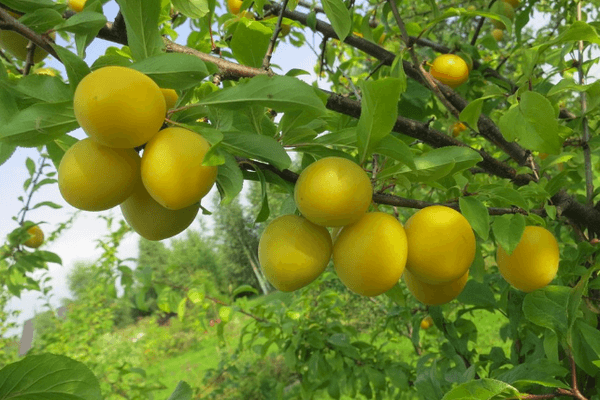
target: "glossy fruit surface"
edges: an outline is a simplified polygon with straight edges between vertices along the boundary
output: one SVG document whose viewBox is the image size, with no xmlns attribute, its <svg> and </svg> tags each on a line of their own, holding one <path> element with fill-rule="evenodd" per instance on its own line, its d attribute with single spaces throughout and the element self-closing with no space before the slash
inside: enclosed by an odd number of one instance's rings
<svg viewBox="0 0 600 400">
<path fill-rule="evenodd" d="M 414 297 L 422 303 L 428 305 L 439 305 L 447 303 L 453 300 L 461 293 L 465 286 L 468 278 L 468 270 L 463 276 L 456 280 L 447 283 L 439 284 L 429 284 L 420 280 L 412 274 L 407 268 L 403 275 L 404 280 L 409 290 Z"/>
<path fill-rule="evenodd" d="M 420 210 L 407 220 L 405 227 L 408 243 L 408 250 L 407 269 L 421 281 L 432 284 L 437 284 L 451 282 L 463 276 L 468 270 L 474 259 L 476 243 L 474 234 L 469 223 L 463 215 L 451 208 L 443 206 L 430 206 Z"/>
<path fill-rule="evenodd" d="M 170 210 L 165 208 L 156 202 L 148 193 L 141 181 L 136 186 L 133 192 L 120 206 L 123 215 L 128 224 L 141 236 L 148 240 L 156 241 L 165 239 L 176 235 L 185 230 L 194 221 L 199 210 L 199 202 L 180 210 Z"/>
<path fill-rule="evenodd" d="M 557 273 L 560 259 L 560 253 L 558 244 L 555 238 L 551 232 L 544 228 L 536 226 L 527 226 L 523 234 L 519 243 L 511 255 L 508 255 L 501 246 L 498 246 L 497 253 L 497 262 L 500 272 L 506 281 L 516 288 L 525 292 L 530 292 L 548 285 L 553 280 Z"/>
<path fill-rule="evenodd" d="M 295 186 L 294 197 L 296 204 L 302 215 L 314 223 L 324 226 L 343 226 L 358 221 L 367 210 L 372 199 L 372 186 L 368 176 L 361 167 L 352 161 L 339 157 L 326 157 L 311 164 L 301 172 Z"/>
<path fill-rule="evenodd" d="M 265 229 L 260 239 L 258 249 L 259 261 L 266 277 L 272 285 L 279 290 L 289 292 L 302 288 L 316 279 L 325 269 L 330 259 L 332 250 L 332 242 L 330 234 L 325 227 L 316 225 L 304 218 L 296 215 L 283 215 L 273 220 Z"/>
<path fill-rule="evenodd" d="M 81 12 L 83 9 L 85 5 L 87 0 L 68 0 L 68 4 L 69 8 L 76 12 Z"/>
<path fill-rule="evenodd" d="M 344 227 L 337 237 L 333 250 L 333 261 L 336 272 L 342 282 L 353 292 L 366 296 L 376 296 L 389 290 L 398 282 L 405 268 L 407 256 L 407 240 L 405 231 L 402 225 L 394 216 L 380 212 L 367 213 L 357 222 Z"/>
<path fill-rule="evenodd" d="M 496 41 L 500 41 L 503 39 L 504 35 L 504 31 L 500 29 L 495 29 L 493 30 L 492 31 L 492 35 Z"/>
<path fill-rule="evenodd" d="M 162 88 L 160 89 L 164 97 L 166 105 L 166 109 L 169 110 L 175 107 L 175 105 L 179 97 L 176 91 L 172 89 L 164 89 Z"/>
<path fill-rule="evenodd" d="M 231 13 L 236 15 L 239 14 L 241 6 L 243 2 L 243 0 L 227 0 L 227 4 L 228 8 Z"/>
<path fill-rule="evenodd" d="M 431 316 L 426 316 L 428 317 L 423 318 L 420 324 L 420 328 L 426 330 L 430 328 L 434 324 L 433 320 Z"/>
<path fill-rule="evenodd" d="M 463 131 L 467 130 L 467 129 L 466 125 L 461 122 L 456 122 L 451 126 L 452 136 L 454 137 L 458 137 Z"/>
<path fill-rule="evenodd" d="M 147 143 L 142 157 L 141 172 L 143 182 L 150 195 L 160 204 L 164 207 L 173 210 L 182 209 L 200 201 L 210 190 L 214 184 L 217 176 L 217 166 L 202 166 L 203 159 L 210 147 L 209 143 L 200 135 L 184 128 L 171 127 L 160 131 Z"/>
<path fill-rule="evenodd" d="M 88 137 L 76 143 L 65 152 L 58 169 L 58 179 L 59 189 L 64 199 L 71 205 L 79 209 L 89 211 L 97 211 L 106 210 L 118 205 L 127 199 L 140 179 L 140 157 L 134 149 L 116 149 L 102 146 Z"/>
<path fill-rule="evenodd" d="M 27 229 L 27 233 L 32 236 L 23 243 L 23 244 L 28 247 L 33 248 L 38 248 L 43 243 L 44 239 L 44 234 L 40 227 L 36 225 Z"/>
<path fill-rule="evenodd" d="M 0 30 L 0 47 L 1 47 L 16 58 L 22 61 L 26 61 L 28 52 L 27 47 L 29 43 L 28 39 L 13 31 L 5 30 Z M 46 51 L 36 46 L 33 59 L 34 64 L 38 63 L 45 59 L 48 55 Z M 55 38 L 57 34 L 53 33 L 50 37 Z"/>
<path fill-rule="evenodd" d="M 165 98 L 157 84 L 144 74 L 135 70 L 119 66 L 109 66 L 98 69 L 84 77 L 77 86 L 74 96 L 74 110 L 77 120 L 88 136 L 103 145 L 116 148 L 134 148 L 145 143 L 158 132 L 164 121 L 166 110 Z"/>
<path fill-rule="evenodd" d="M 459 56 L 452 54 L 445 54 L 437 57 L 432 64 L 430 71 L 432 76 L 441 82 L 453 88 L 455 88 L 467 81 L 469 74 L 468 64 Z"/>
</svg>

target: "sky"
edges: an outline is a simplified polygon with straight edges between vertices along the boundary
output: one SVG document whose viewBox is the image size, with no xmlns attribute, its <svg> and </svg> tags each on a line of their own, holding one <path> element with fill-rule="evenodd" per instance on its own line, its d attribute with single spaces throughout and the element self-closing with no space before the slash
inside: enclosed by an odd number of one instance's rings
<svg viewBox="0 0 600 400">
<path fill-rule="evenodd" d="M 106 222 L 98 216 L 110 215 L 121 219 L 120 210 L 116 208 L 103 212 L 80 212 L 71 228 L 63 233 L 56 241 L 40 248 L 58 254 L 63 260 L 62 266 L 57 264 L 49 264 L 48 274 L 52 279 L 50 284 L 53 288 L 50 302 L 55 308 L 60 306 L 60 299 L 70 297 L 65 276 L 77 261 L 93 262 L 103 253 L 97 246 L 97 240 L 107 234 Z M 3 242 L 7 234 L 19 226 L 12 218 L 23 207 L 17 198 L 25 195 L 23 191 L 23 183 L 29 176 L 25 164 L 27 157 L 37 162 L 39 154 L 36 148 L 17 148 L 16 152 L 0 168 L 0 237 Z M 64 201 L 56 183 L 42 187 L 33 197 L 32 204 L 42 201 L 51 201 L 64 207 L 57 210 L 46 207 L 42 207 L 27 213 L 27 219 L 36 222 L 45 222 L 39 226 L 47 234 L 52 231 L 62 222 L 66 221 L 77 210 Z M 300 68 L 312 73 L 303 77 L 308 83 L 317 77 L 312 71 L 317 58 L 312 51 L 306 47 L 299 49 L 283 41 L 277 47 L 271 62 L 281 67 L 282 71 L 275 70 L 276 73 L 284 73 L 293 68 Z M 13 298 L 6 309 L 22 311 L 16 321 L 20 324 L 40 312 L 46 311 L 44 299 L 40 299 L 40 293 L 36 291 L 24 291 L 20 298 Z M 139 236 L 132 232 L 122 241 L 118 254 L 120 258 L 137 257 Z M 119 46 L 97 38 L 87 49 L 85 62 L 90 66 L 110 46 Z M 104 12 L 108 20 L 112 22 L 118 11 L 118 6 L 113 0 L 104 6 Z M 183 45 L 189 33 L 189 25 L 186 23 L 177 29 L 180 35 L 176 42 Z M 66 77 L 62 64 L 50 56 L 46 60 L 46 66 L 59 70 Z M 215 187 L 203 201 L 203 205 L 210 207 L 213 203 L 211 197 L 219 194 Z M 82 140 L 86 135 L 80 128 L 68 134 Z M 200 229 L 200 223 L 196 220 L 190 228 Z M 21 328 L 9 332 L 9 335 L 20 334 Z M 305 32 L 307 40 L 311 40 L 312 32 Z M 58 37 L 58 44 L 66 46 L 65 42 Z M 200 213 L 198 218 L 211 219 Z M 47 171 L 54 171 L 53 164 Z"/>
</svg>

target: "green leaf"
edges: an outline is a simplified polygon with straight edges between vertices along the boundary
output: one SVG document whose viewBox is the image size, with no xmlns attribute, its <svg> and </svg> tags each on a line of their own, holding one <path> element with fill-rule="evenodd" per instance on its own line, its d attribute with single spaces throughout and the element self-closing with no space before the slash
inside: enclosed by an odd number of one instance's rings
<svg viewBox="0 0 600 400">
<path fill-rule="evenodd" d="M 191 400 L 193 395 L 193 391 L 190 385 L 184 381 L 179 381 L 178 385 L 177 386 L 174 391 L 167 400 Z"/>
<path fill-rule="evenodd" d="M 187 293 L 188 298 L 189 298 L 192 303 L 197 304 L 203 302 L 204 298 L 204 292 L 194 288 L 191 288 Z"/>
<path fill-rule="evenodd" d="M 600 269 L 600 264 L 595 266 L 587 269 L 587 270 L 581 277 L 578 283 L 571 289 L 571 293 L 569 297 L 568 312 L 569 330 L 572 330 L 574 324 L 577 318 L 577 314 L 580 306 L 582 297 L 587 291 L 588 283 L 593 273 Z"/>
<path fill-rule="evenodd" d="M 373 81 L 364 81 L 362 85 L 361 113 L 357 127 L 357 144 L 359 152 L 360 163 L 362 164 L 365 160 L 384 137 L 390 133 L 397 119 L 398 111 L 398 102 L 401 91 L 401 83 L 400 79 L 394 78 L 384 78 Z"/>
<path fill-rule="evenodd" d="M 507 214 L 493 218 L 492 229 L 497 245 L 501 246 L 508 255 L 512 254 L 512 253 L 518 244 L 521 238 L 525 228 L 525 219 L 523 215 L 519 214 Z"/>
<path fill-rule="evenodd" d="M 105 26 L 107 21 L 105 16 L 101 13 L 92 11 L 84 11 L 77 13 L 63 22 L 63 23 L 55 27 L 55 30 L 60 31 L 66 31 L 82 35 L 90 33 L 96 33 Z"/>
<path fill-rule="evenodd" d="M 0 141 L 9 144 L 25 147 L 33 147 L 45 144 L 79 127 L 74 115 L 72 102 L 65 102 L 61 103 L 43 103 L 35 104 L 21 111 L 7 124 L 0 127 Z"/>
<path fill-rule="evenodd" d="M 230 47 L 235 58 L 242 64 L 257 68 L 262 66 L 263 59 L 267 51 L 272 34 L 271 30 L 260 22 L 250 20 L 243 18 L 238 23 L 230 43 Z"/>
<path fill-rule="evenodd" d="M 450 146 L 446 147 L 434 149 L 420 156 L 414 160 L 416 169 L 412 170 L 407 165 L 397 165 L 387 168 L 381 171 L 378 177 L 382 178 L 391 177 L 396 177 L 401 174 L 405 176 L 412 182 L 419 182 L 423 181 L 427 182 L 437 180 L 445 176 L 455 174 L 465 169 L 472 167 L 482 160 L 482 158 L 479 153 L 470 148 L 459 146 Z"/>
<path fill-rule="evenodd" d="M 82 363 L 61 355 L 45 354 L 28 356 L 17 362 L 5 366 L 0 372 L 0 399 L 38 399 L 57 400 L 61 399 L 78 400 L 98 400 L 102 399 L 99 383 L 93 373 Z"/>
<path fill-rule="evenodd" d="M 0 142 L 0 166 L 6 162 L 14 153 L 16 149 L 16 145 L 11 145 L 4 143 Z"/>
<path fill-rule="evenodd" d="M 180 300 L 180 301 L 177 308 L 177 315 L 179 320 L 182 322 L 185 316 L 187 302 L 187 298 L 185 297 Z"/>
<path fill-rule="evenodd" d="M 576 41 L 584 41 L 597 44 L 600 44 L 600 37 L 593 27 L 582 21 L 575 21 L 554 40 L 547 42 L 543 45 L 538 47 L 538 52 L 541 53 L 551 46 Z"/>
<path fill-rule="evenodd" d="M 597 363 L 600 358 L 600 332 L 594 327 L 589 325 L 579 318 L 574 325 L 572 341 L 572 345 L 573 355 L 577 365 L 581 368 L 588 374 L 592 376 L 597 375 L 600 371 L 600 367 Z"/>
<path fill-rule="evenodd" d="M 569 287 L 556 286 L 550 285 L 532 292 L 526 295 L 523 304 L 523 311 L 526 318 L 535 324 L 552 330 L 560 336 L 565 337 L 568 328 L 567 307 L 569 299 L 570 291 Z"/>
<path fill-rule="evenodd" d="M 487 194 L 502 200 L 506 202 L 511 206 L 516 206 L 521 208 L 525 210 L 530 210 L 528 204 L 520 193 L 516 190 L 511 188 L 503 187 L 498 187 L 489 191 Z"/>
<path fill-rule="evenodd" d="M 484 240 L 488 240 L 490 226 L 489 225 L 489 214 L 487 209 L 482 202 L 473 197 L 459 197 L 459 204 L 461 212 L 470 224 L 475 232 Z"/>
<path fill-rule="evenodd" d="M 470 279 L 463 290 L 458 297 L 458 301 L 464 304 L 485 307 L 494 307 L 496 304 L 496 300 L 492 291 L 491 290 L 489 285 L 484 283 L 478 282 L 474 279 Z"/>
<path fill-rule="evenodd" d="M 30 176 L 33 176 L 35 172 L 36 168 L 34 161 L 29 157 L 26 160 L 26 167 L 28 171 Z"/>
<path fill-rule="evenodd" d="M 231 317 L 232 311 L 233 310 L 229 307 L 224 306 L 219 309 L 219 315 L 220 319 L 224 322 L 229 322 Z"/>
<path fill-rule="evenodd" d="M 261 207 L 255 219 L 255 223 L 262 222 L 266 221 L 269 216 L 270 212 L 268 201 L 267 184 L 263 173 L 259 168 L 255 168 L 255 172 L 260 180 L 261 186 Z"/>
<path fill-rule="evenodd" d="M 56 263 L 57 264 L 62 265 L 62 259 L 56 254 L 52 252 L 40 250 L 39 250 L 34 254 L 42 260 L 46 262 Z"/>
<path fill-rule="evenodd" d="M 218 165 L 217 185 L 221 198 L 221 204 L 225 205 L 230 203 L 241 191 L 243 187 L 243 175 L 234 157 L 228 153 L 224 154 L 226 164 Z"/>
<path fill-rule="evenodd" d="M 245 293 L 251 293 L 258 294 L 259 292 L 253 287 L 249 285 L 241 285 L 234 290 L 232 294 L 234 298 L 240 294 Z"/>
<path fill-rule="evenodd" d="M 322 0 L 322 4 L 324 11 L 340 41 L 343 42 L 351 31 L 352 27 L 352 18 L 350 12 L 346 7 L 342 0 Z"/>
<path fill-rule="evenodd" d="M 403 141 L 392 135 L 386 135 L 379 143 L 373 152 L 390 157 L 407 165 L 412 169 L 416 169 L 414 158 L 409 146 Z"/>
<path fill-rule="evenodd" d="M 209 74 L 203 61 L 192 55 L 180 53 L 167 53 L 150 57 L 131 65 L 132 68 L 141 72 L 147 75 L 152 79 L 162 88 L 169 88 L 178 90 L 182 90 L 196 86 Z"/>
<path fill-rule="evenodd" d="M 570 372 L 558 364 L 556 364 L 542 358 L 537 360 L 522 364 L 516 366 L 510 370 L 497 376 L 498 379 L 516 386 L 529 385 L 533 384 L 553 388 L 568 388 L 570 387 L 555 378 L 564 377 Z"/>
<path fill-rule="evenodd" d="M 158 30 L 161 5 L 161 0 L 116 0 L 123 15 L 126 25 L 128 44 L 134 60 L 139 61 L 152 56 L 160 54 L 164 45 L 159 29 Z"/>
<path fill-rule="evenodd" d="M 499 125 L 500 130 L 507 140 L 511 141 L 516 139 L 525 147 L 531 150 L 535 150 L 551 154 L 557 154 L 561 151 L 562 145 L 562 141 L 558 133 L 558 122 L 554 108 L 548 99 L 539 93 L 528 91 L 521 94 L 521 100 L 518 106 L 513 107 L 500 118 Z"/>
<path fill-rule="evenodd" d="M 73 95 L 67 84 L 63 83 L 61 79 L 57 77 L 53 77 L 45 75 L 41 75 L 31 74 L 20 79 L 15 87 L 16 90 L 32 98 L 41 100 L 41 101 L 50 103 L 72 101 Z"/>
<path fill-rule="evenodd" d="M 66 150 L 79 140 L 66 134 L 50 142 L 46 143 L 46 149 L 54 165 L 58 169 L 60 162 L 66 151 Z"/>
<path fill-rule="evenodd" d="M 0 127 L 8 123 L 19 111 L 15 99 L 14 95 L 6 87 L 0 86 Z M 0 83 L 4 83 L 1 80 Z"/>
<path fill-rule="evenodd" d="M 214 92 L 203 99 L 198 103 L 205 105 L 220 107 L 237 110 L 252 105 L 261 105 L 283 112 L 310 109 L 318 116 L 326 113 L 325 104 L 312 87 L 296 78 L 283 76 L 277 76 L 269 77 L 265 75 L 260 75 L 232 87 Z"/>
<path fill-rule="evenodd" d="M 50 8 L 41 8 L 29 13 L 27 13 L 20 18 L 19 17 L 19 21 L 30 28 L 37 33 L 41 34 L 53 28 L 57 25 L 61 24 L 63 21 L 62 15 L 57 11 Z"/>
<path fill-rule="evenodd" d="M 403 291 L 402 290 L 399 283 L 396 283 L 392 288 L 384 293 L 387 297 L 391 299 L 394 303 L 402 307 L 406 306 L 406 298 Z"/>
<path fill-rule="evenodd" d="M 91 72 L 90 68 L 87 65 L 82 59 L 68 50 L 64 48 L 57 45 L 52 45 L 58 55 L 66 70 L 69 80 L 69 84 L 73 92 L 74 92 L 76 88 L 79 83 L 85 76 Z"/>
<path fill-rule="evenodd" d="M 464 122 L 477 131 L 477 124 L 481 114 L 484 101 L 482 97 L 469 103 L 461 112 L 459 116 L 459 120 Z"/>
<path fill-rule="evenodd" d="M 232 153 L 250 158 L 266 161 L 281 170 L 288 168 L 291 164 L 291 160 L 288 154 L 274 138 L 256 134 L 236 133 L 224 133 L 222 146 Z"/>
<path fill-rule="evenodd" d="M 54 0 L 2 0 L 3 4 L 17 11 L 25 13 L 34 12 L 39 9 L 44 8 L 51 8 L 55 6 Z"/>
<path fill-rule="evenodd" d="M 441 400 L 489 400 L 505 392 L 511 395 L 518 396 L 519 394 L 518 390 L 507 383 L 492 379 L 485 378 L 483 379 L 475 380 L 459 385 L 448 392 Z"/>
<path fill-rule="evenodd" d="M 173 6 L 179 11 L 186 16 L 190 18 L 201 18 L 209 13 L 209 6 L 207 0 L 172 0 Z"/>
</svg>

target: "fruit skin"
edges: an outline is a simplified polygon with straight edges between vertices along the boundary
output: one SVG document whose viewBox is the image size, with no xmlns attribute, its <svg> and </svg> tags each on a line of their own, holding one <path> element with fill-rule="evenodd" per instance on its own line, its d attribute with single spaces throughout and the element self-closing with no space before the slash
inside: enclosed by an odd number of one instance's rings
<svg viewBox="0 0 600 400">
<path fill-rule="evenodd" d="M 144 185 L 152 197 L 163 207 L 173 210 L 180 210 L 200 201 L 210 190 L 216 181 L 217 173 L 217 166 L 203 166 L 202 162 L 210 147 L 209 143 L 200 135 L 184 128 L 172 127 L 160 131 L 147 143 L 141 160 L 141 174 Z"/>
<path fill-rule="evenodd" d="M 239 14 L 241 6 L 243 2 L 243 0 L 227 0 L 227 4 L 228 8 L 231 13 L 236 15 Z"/>
<path fill-rule="evenodd" d="M 434 61 L 431 67 L 430 72 L 433 77 L 452 88 L 456 88 L 468 80 L 469 73 L 468 64 L 460 57 L 453 54 L 444 54 L 437 57 Z"/>
<path fill-rule="evenodd" d="M 430 306 L 446 304 L 456 298 L 461 293 L 465 286 L 468 278 L 469 272 L 467 271 L 463 276 L 458 279 L 448 283 L 438 284 L 429 284 L 420 280 L 412 274 L 407 268 L 404 272 L 403 277 L 408 289 L 415 298 L 422 303 Z"/>
<path fill-rule="evenodd" d="M 520 0 L 501 0 L 504 2 L 511 5 L 513 8 L 517 8 L 519 6 Z"/>
<path fill-rule="evenodd" d="M 344 226 L 357 221 L 365 214 L 372 200 L 372 187 L 369 177 L 359 165 L 347 159 L 338 157 L 326 157 L 313 163 L 303 170 L 296 183 L 294 193 L 295 202 L 302 215 L 315 224 L 323 226 Z"/>
<path fill-rule="evenodd" d="M 437 205 L 421 209 L 407 220 L 405 227 L 408 243 L 408 257 L 406 267 L 416 277 L 423 282 L 431 284 L 440 284 L 454 281 L 461 277 L 467 272 L 475 257 L 476 242 L 474 234 L 469 223 L 463 215 L 451 208 Z"/>
<path fill-rule="evenodd" d="M 380 212 L 371 212 L 364 215 L 358 222 L 344 227 L 337 237 L 333 250 L 333 263 L 338 276 L 343 283 L 353 292 L 366 296 L 377 296 L 389 290 L 397 283 L 405 269 L 407 257 L 407 236 L 401 223 L 394 217 L 388 214 Z"/>
<path fill-rule="evenodd" d="M 426 330 L 430 328 L 434 324 L 433 320 L 431 316 L 425 316 L 427 317 L 423 318 L 420 324 L 420 328 Z"/>
<path fill-rule="evenodd" d="M 266 227 L 259 241 L 258 254 L 260 264 L 268 281 L 279 290 L 289 292 L 302 288 L 316 279 L 325 269 L 330 259 L 333 245 L 330 234 L 325 227 L 316 225 L 304 218 L 296 215 L 284 215 L 275 219 Z"/>
<path fill-rule="evenodd" d="M 87 135 L 99 143 L 109 147 L 120 148 L 132 148 L 142 145 L 158 132 L 163 123 L 166 112 L 166 106 L 165 99 L 158 85 L 143 73 L 132 69 L 119 66 L 109 66 L 98 69 L 84 77 L 77 86 L 74 96 L 74 111 L 77 120 Z"/>
<path fill-rule="evenodd" d="M 29 40 L 23 36 L 13 31 L 5 30 L 0 30 L 0 46 L 16 58 L 22 61 L 26 61 L 27 57 Z M 33 58 L 33 63 L 36 64 L 45 59 L 49 55 L 46 51 L 36 46 Z M 53 32 L 50 36 L 51 38 L 55 39 L 56 33 Z"/>
<path fill-rule="evenodd" d="M 500 272 L 504 279 L 514 287 L 525 292 L 531 292 L 535 290 L 546 286 L 553 280 L 557 273 L 560 259 L 560 253 L 558 244 L 555 238 L 551 232 L 544 228 L 536 226 L 527 226 L 519 243 L 511 255 L 508 255 L 501 246 L 498 246 L 497 253 L 497 262 Z"/>
<path fill-rule="evenodd" d="M 458 137 L 460 134 L 461 133 L 467 129 L 467 128 L 463 123 L 459 122 L 455 122 L 451 127 L 452 135 L 454 137 Z"/>
<path fill-rule="evenodd" d="M 147 191 L 140 180 L 133 192 L 120 206 L 124 218 L 131 228 L 147 240 L 156 241 L 162 240 L 177 235 L 183 231 L 194 221 L 199 210 L 199 203 L 195 203 L 188 207 L 180 210 L 170 210 L 163 207 L 154 200 Z"/>
<path fill-rule="evenodd" d="M 500 1 L 495 2 L 490 11 L 494 13 L 502 15 L 506 17 L 512 21 L 515 15 L 513 6 L 507 2 Z M 491 20 L 492 24 L 498 29 L 503 30 L 507 28 L 504 23 L 498 20 Z"/>
<path fill-rule="evenodd" d="M 175 105 L 179 97 L 176 91 L 172 89 L 164 89 L 162 88 L 160 89 L 164 97 L 166 105 L 166 109 L 169 110 L 175 107 Z"/>
<path fill-rule="evenodd" d="M 496 41 L 500 41 L 503 39 L 504 35 L 504 34 L 503 30 L 499 29 L 493 29 L 491 35 L 492 33 L 492 35 Z"/>
<path fill-rule="evenodd" d="M 79 209 L 89 211 L 99 211 L 106 210 L 118 205 L 127 199 L 140 179 L 140 157 L 134 149 L 116 149 L 102 146 L 88 137 L 76 143 L 65 152 L 58 169 L 58 181 L 59 189 L 64 199 L 71 205 Z"/>
<path fill-rule="evenodd" d="M 44 234 L 40 227 L 36 225 L 27 229 L 27 233 L 32 236 L 23 243 L 23 244 L 28 247 L 32 248 L 36 248 L 40 247 L 44 240 Z"/>
<path fill-rule="evenodd" d="M 81 12 L 83 9 L 85 5 L 87 0 L 68 0 L 68 7 L 74 11 L 77 12 Z"/>
</svg>

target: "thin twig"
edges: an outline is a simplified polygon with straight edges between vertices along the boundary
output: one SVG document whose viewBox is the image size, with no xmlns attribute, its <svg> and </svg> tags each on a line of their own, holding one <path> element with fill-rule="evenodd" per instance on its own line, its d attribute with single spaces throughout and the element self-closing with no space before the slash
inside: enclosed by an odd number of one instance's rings
<svg viewBox="0 0 600 400">
<path fill-rule="evenodd" d="M 24 73 L 23 70 L 16 65 L 14 63 L 8 56 L 6 56 L 4 52 L 0 49 L 0 57 L 4 59 L 6 61 L 17 70 L 18 73 L 22 74 Z"/>
<path fill-rule="evenodd" d="M 582 142 L 584 157 L 584 163 L 586 183 L 586 194 L 587 204 L 592 207 L 593 203 L 593 191 L 594 193 L 591 158 L 591 151 L 589 145 L 590 136 L 588 122 L 586 114 L 587 110 L 587 97 L 585 91 L 580 91 L 582 123 Z M 583 60 L 584 42 L 579 40 L 578 53 L 578 72 L 580 85 L 585 85 L 585 79 L 583 71 Z M 577 20 L 582 21 L 582 2 L 577 2 Z"/>
<path fill-rule="evenodd" d="M 269 71 L 270 67 L 270 62 L 272 55 L 278 36 L 281 31 L 281 26 L 283 18 L 283 11 L 287 8 L 288 0 L 283 0 L 283 4 L 277 20 L 277 22 L 266 53 L 263 62 L 262 67 L 265 71 Z"/>
<path fill-rule="evenodd" d="M 23 74 L 24 76 L 29 75 L 31 69 L 34 64 L 34 57 L 36 49 L 36 45 L 31 41 L 30 40 L 27 46 L 26 45 L 27 53 L 25 67 L 24 66 Z"/>
</svg>

